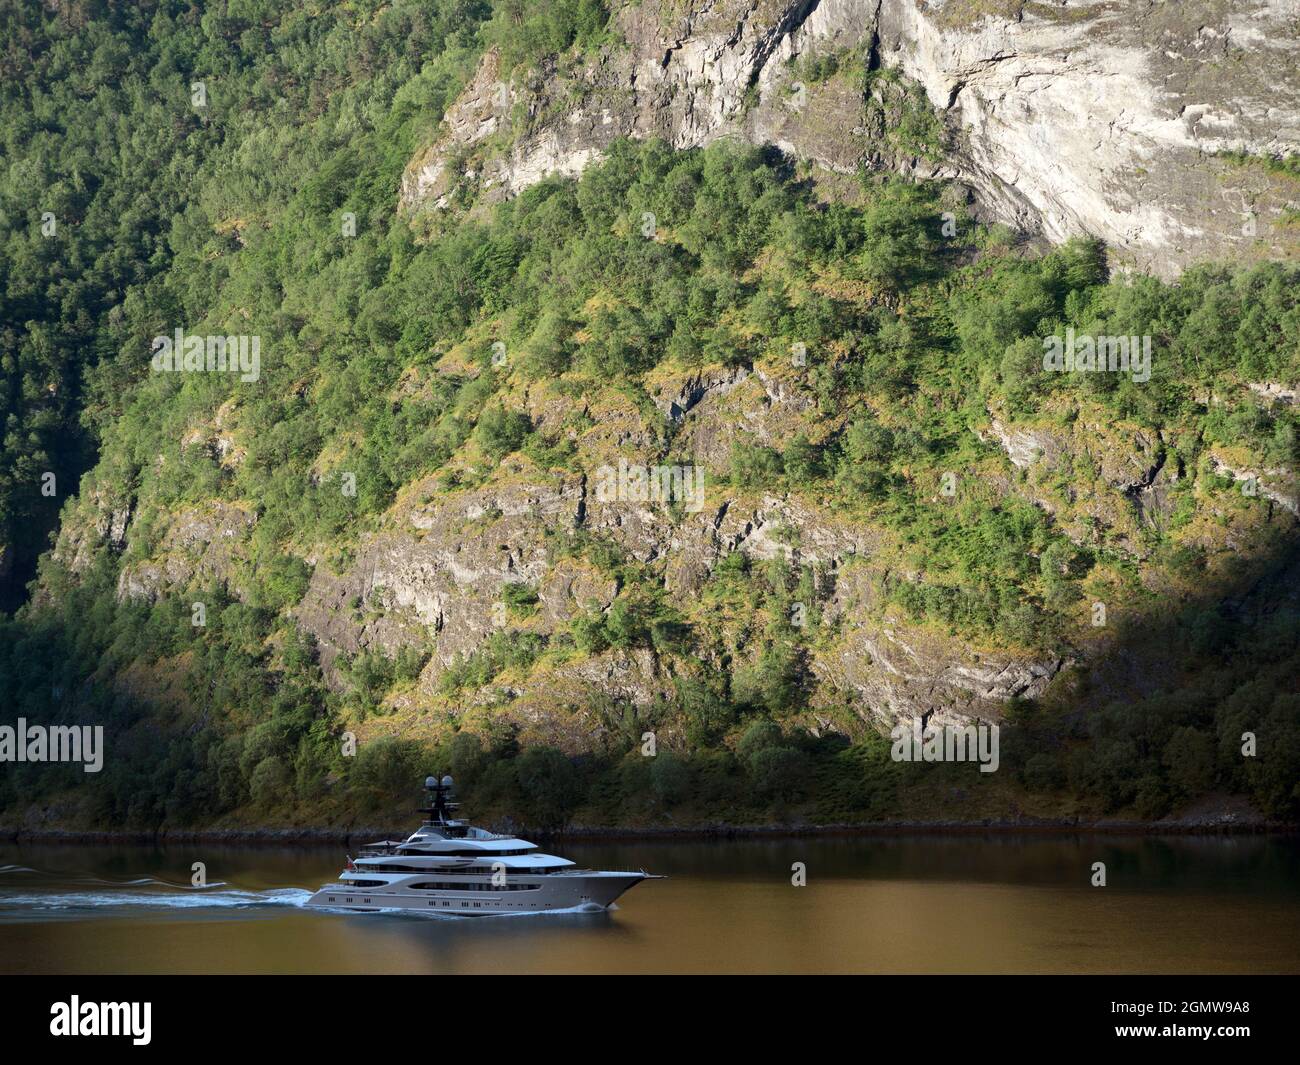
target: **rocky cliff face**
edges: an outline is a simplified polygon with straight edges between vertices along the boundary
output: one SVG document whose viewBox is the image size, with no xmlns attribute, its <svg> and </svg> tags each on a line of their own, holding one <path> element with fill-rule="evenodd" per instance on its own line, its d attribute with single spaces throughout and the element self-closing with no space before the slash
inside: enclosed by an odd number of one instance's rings
<svg viewBox="0 0 1300 1065">
<path fill-rule="evenodd" d="M 731 136 L 769 144 L 831 171 L 850 172 L 864 164 L 956 180 L 970 191 L 979 214 L 1058 241 L 1079 233 L 1104 238 L 1117 262 L 1169 277 L 1197 260 L 1279 257 L 1300 250 L 1300 230 L 1288 223 L 1300 202 L 1300 181 L 1265 161 L 1300 148 L 1300 6 L 1293 0 L 1183 0 L 1058 0 L 719 0 L 681 4 L 639 3 L 618 9 L 614 24 L 626 42 L 575 68 L 505 72 L 491 53 L 447 117 L 440 138 L 410 164 L 400 194 L 405 208 L 448 204 L 464 182 L 488 198 L 509 196 L 550 174 L 576 175 L 617 136 L 660 137 L 680 148 Z M 900 73 L 919 87 L 938 119 L 931 136 L 908 136 L 910 100 L 890 81 L 863 77 L 878 68 Z"/>
<path fill-rule="evenodd" d="M 506 483 L 393 512 L 385 530 L 367 539 L 342 571 L 318 563 L 307 595 L 296 612 L 299 623 L 318 639 L 328 676 L 338 683 L 337 656 L 368 651 L 392 656 L 401 646 L 432 647 L 433 653 L 407 703 L 436 698 L 441 677 L 457 657 L 470 657 L 507 621 L 500 606 L 505 585 L 522 582 L 536 588 L 540 605 L 534 618 L 511 628 L 551 636 L 564 631 L 579 613 L 607 610 L 619 590 L 617 581 L 585 559 L 552 557 L 552 544 L 580 530 L 608 540 L 661 574 L 664 586 L 675 600 L 690 601 L 719 563 L 734 551 L 757 561 L 778 558 L 819 570 L 826 625 L 839 633 L 810 663 L 819 693 L 812 709 L 847 698 L 863 721 L 893 721 L 935 711 L 945 720 L 999 717 L 1006 699 L 1041 695 L 1063 664 L 1058 656 L 1033 656 L 989 649 L 903 621 L 872 592 L 872 554 L 880 533 L 838 521 L 831 515 L 792 498 L 716 496 L 698 513 L 676 523 L 657 505 L 601 504 L 584 478 L 551 479 L 519 462 Z M 671 669 L 652 653 L 610 651 L 510 683 L 497 680 L 467 703 L 504 698 L 509 705 L 498 710 L 525 725 L 562 719 L 592 701 L 593 694 L 643 707 L 671 690 Z M 584 739 L 578 731 L 559 745 L 580 750 Z M 797 530 L 798 546 L 789 543 L 788 530 Z M 704 667 L 721 671 L 722 663 L 711 659 Z"/>
</svg>

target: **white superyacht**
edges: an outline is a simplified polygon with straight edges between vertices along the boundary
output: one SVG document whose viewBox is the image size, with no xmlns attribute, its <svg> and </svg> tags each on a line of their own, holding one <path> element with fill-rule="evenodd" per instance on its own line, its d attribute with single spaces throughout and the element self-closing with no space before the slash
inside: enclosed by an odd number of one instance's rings
<svg viewBox="0 0 1300 1065">
<path fill-rule="evenodd" d="M 537 845 L 510 835 L 492 833 L 452 817 L 458 804 L 449 800 L 453 782 L 450 776 L 426 778 L 431 804 L 420 811 L 430 816 L 406 841 L 385 841 L 365 846 L 356 860 L 350 859 L 338 882 L 324 886 L 308 900 L 308 905 L 355 910 L 413 909 L 465 916 L 484 916 L 571 910 L 594 911 L 606 909 L 619 896 L 642 880 L 661 878 L 641 871 L 618 872 L 578 869 L 570 860 L 538 852 Z"/>
</svg>

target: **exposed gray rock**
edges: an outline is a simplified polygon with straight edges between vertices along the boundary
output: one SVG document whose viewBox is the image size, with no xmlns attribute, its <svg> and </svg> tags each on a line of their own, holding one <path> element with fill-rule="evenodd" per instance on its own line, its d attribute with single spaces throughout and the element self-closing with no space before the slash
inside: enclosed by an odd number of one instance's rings
<svg viewBox="0 0 1300 1065">
<path fill-rule="evenodd" d="M 991 421 L 990 433 L 1006 452 L 1012 464 L 1018 468 L 1028 468 L 1041 458 L 1058 455 L 1061 449 L 1059 442 L 1051 435 L 1043 431 L 1020 429 L 1009 429 L 996 417 Z"/>
<path fill-rule="evenodd" d="M 675 391 L 666 390 L 651 396 L 657 407 L 670 421 L 679 422 L 705 399 L 724 395 L 749 378 L 751 372 L 743 367 L 717 367 L 692 374 L 679 384 Z"/>
<path fill-rule="evenodd" d="M 1216 473 L 1230 478 L 1243 485 L 1243 492 L 1254 494 L 1271 501 L 1295 516 L 1300 518 L 1300 492 L 1297 492 L 1297 473 L 1276 467 L 1257 471 L 1245 468 L 1236 468 L 1213 454 L 1210 459 L 1212 467 Z"/>
<path fill-rule="evenodd" d="M 1300 84 L 1296 48 L 1296 4 L 1291 0 L 1227 4 L 1202 0 L 1174 4 L 1079 0 L 1060 3 L 968 4 L 885 0 L 880 7 L 881 58 L 918 80 L 963 132 L 963 146 L 952 163 L 955 175 L 969 181 L 994 215 L 1028 229 L 1036 223 L 1054 241 L 1082 232 L 1101 237 L 1125 260 L 1142 270 L 1167 276 L 1193 260 L 1282 254 L 1294 241 L 1280 223 L 1281 213 L 1297 194 L 1294 185 L 1265 172 L 1212 158 L 1221 151 L 1279 154 L 1295 150 L 1300 140 Z M 1000 12 L 972 17 L 965 12 L 991 8 Z"/>
<path fill-rule="evenodd" d="M 105 547 L 118 554 L 126 547 L 129 526 L 134 513 L 135 500 L 95 485 L 88 485 L 83 493 L 65 512 L 53 553 L 55 560 L 65 565 L 74 573 L 81 574 L 91 565 L 96 551 Z"/>
<path fill-rule="evenodd" d="M 118 601 L 135 600 L 154 601 L 169 588 L 187 586 L 194 578 L 228 580 L 233 566 L 239 556 L 239 548 L 256 522 L 256 515 L 241 507 L 217 500 L 199 507 L 183 510 L 172 516 L 168 529 L 156 551 L 147 560 L 124 566 L 118 576 Z"/>
<path fill-rule="evenodd" d="M 508 583 L 526 583 L 538 589 L 539 610 L 526 624 L 533 632 L 550 633 L 566 626 L 579 611 L 607 608 L 617 593 L 617 582 L 585 560 L 553 555 L 573 529 L 614 543 L 636 561 L 661 567 L 665 587 L 674 595 L 696 592 L 723 556 L 739 550 L 759 560 L 782 557 L 794 564 L 836 567 L 843 559 L 869 551 L 870 535 L 795 500 L 766 496 L 758 504 L 727 499 L 694 512 L 674 513 L 657 503 L 597 499 L 585 477 L 570 476 L 547 482 L 505 483 L 409 506 L 397 513 L 389 528 L 364 540 L 340 572 L 326 560 L 317 563 L 308 591 L 295 612 L 301 625 L 316 636 L 327 675 L 334 679 L 337 654 L 370 650 L 391 654 L 404 645 L 427 646 L 434 652 L 421 683 L 431 686 L 457 655 L 472 655 L 502 623 L 502 587 Z"/>
<path fill-rule="evenodd" d="M 1300 402 L 1300 388 L 1294 385 L 1288 386 L 1278 382 L 1249 382 L 1248 387 L 1251 391 L 1262 398 L 1271 402 L 1289 405 L 1295 405 Z"/>
<path fill-rule="evenodd" d="M 1166 277 L 1199 259 L 1285 257 L 1300 240 L 1283 218 L 1300 200 L 1295 181 L 1259 165 L 1233 163 L 1219 154 L 1282 155 L 1300 147 L 1300 73 L 1295 0 L 1149 2 L 913 0 L 693 0 L 680 6 L 646 2 L 619 9 L 615 24 L 629 46 L 610 49 L 573 75 L 550 70 L 531 84 L 501 81 L 496 55 L 489 55 L 446 119 L 441 138 L 409 166 L 400 194 L 404 206 L 448 203 L 448 193 L 463 179 L 457 160 L 475 156 L 472 179 L 490 199 L 508 196 L 550 174 L 577 174 L 619 136 L 662 137 L 676 147 L 700 146 L 727 135 L 773 145 L 835 171 L 849 172 L 865 161 L 916 174 L 956 179 L 973 189 L 982 215 L 1060 240 L 1079 233 L 1104 238 L 1120 261 Z M 901 155 L 887 144 L 889 130 L 870 125 L 859 77 L 868 57 L 917 81 L 949 130 L 942 159 Z M 863 63 L 817 84 L 804 84 L 792 60 L 858 51 Z M 530 116 L 528 129 L 508 129 L 508 112 L 522 99 Z"/>
<path fill-rule="evenodd" d="M 999 720 L 1006 700 L 1041 696 L 1064 663 L 1057 655 L 1017 655 L 977 648 L 965 641 L 901 622 L 875 599 L 868 575 L 860 571 L 848 574 L 837 587 L 827 612 L 839 618 L 846 633 L 830 653 L 819 655 L 812 666 L 819 679 L 835 690 L 854 693 L 854 709 L 862 718 L 890 725 L 934 712 L 936 724 L 960 723 L 971 718 Z"/>
<path fill-rule="evenodd" d="M 548 551 L 570 529 L 609 539 L 639 561 L 661 567 L 665 587 L 674 595 L 694 594 L 723 557 L 738 550 L 757 560 L 780 558 L 826 575 L 871 552 L 875 535 L 796 499 L 768 495 L 755 502 L 729 496 L 697 512 L 674 515 L 658 504 L 595 500 L 584 478 L 562 478 L 550 483 L 518 483 L 480 489 L 402 511 L 401 525 L 365 540 L 343 572 L 318 564 L 308 593 L 297 612 L 300 623 L 316 635 L 330 679 L 337 654 L 369 649 L 390 653 L 404 644 L 421 644 L 434 651 L 420 687 L 432 687 L 455 656 L 472 654 L 500 623 L 501 588 L 510 581 L 525 581 L 539 589 L 539 611 L 521 624 L 541 634 L 563 629 L 578 611 L 607 608 L 618 592 L 616 581 L 584 559 Z M 893 622 L 883 623 L 865 585 L 840 589 L 831 581 L 820 583 L 830 617 L 846 627 L 846 637 L 814 666 L 820 680 L 860 698 L 862 716 L 899 718 L 939 709 L 952 720 L 997 717 L 1005 698 L 1039 695 L 1060 667 L 1059 659 L 996 655 Z M 595 700 L 643 708 L 672 689 L 654 654 L 645 650 L 584 657 L 547 670 L 544 681 L 520 686 L 494 684 L 466 698 L 468 706 L 484 702 L 514 717 L 539 740 L 569 748 Z"/>
<path fill-rule="evenodd" d="M 502 587 L 508 583 L 541 584 L 549 569 L 545 530 L 575 526 L 585 489 L 577 479 L 546 484 L 504 484 L 412 506 L 397 516 L 398 525 L 364 541 L 341 573 L 327 563 L 317 564 L 308 591 L 297 611 L 299 622 L 319 639 L 322 664 L 331 676 L 336 655 L 369 649 L 387 653 L 405 645 L 431 645 L 434 653 L 429 672 L 432 679 L 458 655 L 471 655 L 504 621 L 500 609 Z M 557 620 L 561 613 L 556 584 L 549 589 L 546 616 Z"/>
</svg>

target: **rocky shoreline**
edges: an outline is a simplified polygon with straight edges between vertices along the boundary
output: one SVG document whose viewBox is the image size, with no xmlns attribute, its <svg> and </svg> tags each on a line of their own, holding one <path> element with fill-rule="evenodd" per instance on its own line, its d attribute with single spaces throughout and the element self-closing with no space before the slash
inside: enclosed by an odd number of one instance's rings
<svg viewBox="0 0 1300 1065">
<path fill-rule="evenodd" d="M 750 826 L 719 823 L 688 827 L 597 827 L 577 826 L 551 831 L 514 826 L 495 826 L 527 838 L 595 842 L 772 839 L 803 837 L 844 837 L 995 834 L 1022 835 L 1045 834 L 1169 835 L 1198 835 L 1251 834 L 1290 835 L 1300 832 L 1300 826 L 1282 822 L 1242 819 L 1231 815 L 1163 821 L 1056 819 L 1026 819 L 1011 821 L 900 821 L 859 824 Z M 103 831 L 0 826 L 0 842 L 15 843 L 120 844 L 208 844 L 305 846 L 366 843 L 381 839 L 406 838 L 410 825 L 403 828 L 325 827 L 128 830 Z"/>
</svg>

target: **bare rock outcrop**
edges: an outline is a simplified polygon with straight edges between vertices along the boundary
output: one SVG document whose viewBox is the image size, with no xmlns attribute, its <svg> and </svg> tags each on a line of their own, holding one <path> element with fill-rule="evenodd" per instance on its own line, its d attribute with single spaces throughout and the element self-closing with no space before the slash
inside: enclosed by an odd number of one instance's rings
<svg viewBox="0 0 1300 1065">
<path fill-rule="evenodd" d="M 424 680 L 431 684 L 456 657 L 474 654 L 502 624 L 502 594 L 506 584 L 526 584 L 537 591 L 538 610 L 526 623 L 531 631 L 549 634 L 565 627 L 578 612 L 607 609 L 619 590 L 615 579 L 586 560 L 565 554 L 565 539 L 575 531 L 611 542 L 637 562 L 661 567 L 665 589 L 674 595 L 695 593 L 721 559 L 736 550 L 760 560 L 781 557 L 793 563 L 830 566 L 870 549 L 870 535 L 796 500 L 767 496 L 756 502 L 727 498 L 675 516 L 659 503 L 596 499 L 587 476 L 511 481 L 398 508 L 385 530 L 365 539 L 341 569 L 323 559 L 316 565 L 307 593 L 295 612 L 300 624 L 318 639 L 323 664 L 332 678 L 336 656 L 370 650 L 388 655 L 405 645 L 430 646 L 432 655 Z"/>
<path fill-rule="evenodd" d="M 240 555 L 240 547 L 256 522 L 256 515 L 243 507 L 219 501 L 213 501 L 201 506 L 187 509 L 173 515 L 160 544 L 148 559 L 123 566 L 118 579 L 118 597 L 120 601 L 130 600 L 155 601 L 169 588 L 185 586 L 197 578 L 227 581 Z"/>
<path fill-rule="evenodd" d="M 813 666 L 819 680 L 834 690 L 853 694 L 855 711 L 865 719 L 890 725 L 934 712 L 940 724 L 971 719 L 999 720 L 1007 699 L 1040 697 L 1065 663 L 1058 655 L 1010 652 L 977 647 L 967 641 L 900 620 L 874 597 L 868 575 L 855 571 L 839 584 L 828 610 L 838 618 L 844 634 L 831 653 L 818 655 Z"/>
<path fill-rule="evenodd" d="M 440 138 L 411 163 L 401 186 L 402 205 L 447 204 L 458 185 L 469 180 L 487 200 L 509 196 L 551 174 L 576 175 L 620 136 L 660 137 L 679 149 L 731 136 L 771 145 L 836 172 L 851 172 L 863 163 L 956 180 L 972 190 L 980 215 L 1059 241 L 1079 233 L 1103 238 L 1119 263 L 1168 277 L 1198 260 L 1284 257 L 1300 248 L 1300 236 L 1285 220 L 1300 201 L 1300 182 L 1266 162 L 1300 148 L 1300 72 L 1295 0 L 1144 2 L 1140 0 L 820 0 L 692 0 L 686 4 L 643 3 L 619 8 L 614 25 L 628 45 L 609 49 L 574 72 L 551 67 L 531 79 L 501 71 L 495 54 L 486 55 L 470 85 L 448 113 Z M 861 86 L 866 69 L 898 70 L 919 84 L 943 122 L 943 143 L 924 151 L 897 144 L 887 122 L 871 121 L 872 98 Z M 804 75 L 802 60 L 842 56 L 845 64 L 827 78 Z M 510 114 L 521 103 L 529 118 L 521 128 L 512 127 Z"/>
<path fill-rule="evenodd" d="M 1300 471 L 1271 467 L 1257 470 L 1229 462 L 1217 455 L 1211 455 L 1210 460 L 1212 467 L 1216 473 L 1230 478 L 1241 485 L 1243 493 L 1248 496 L 1257 496 L 1270 501 L 1300 519 Z"/>
</svg>

